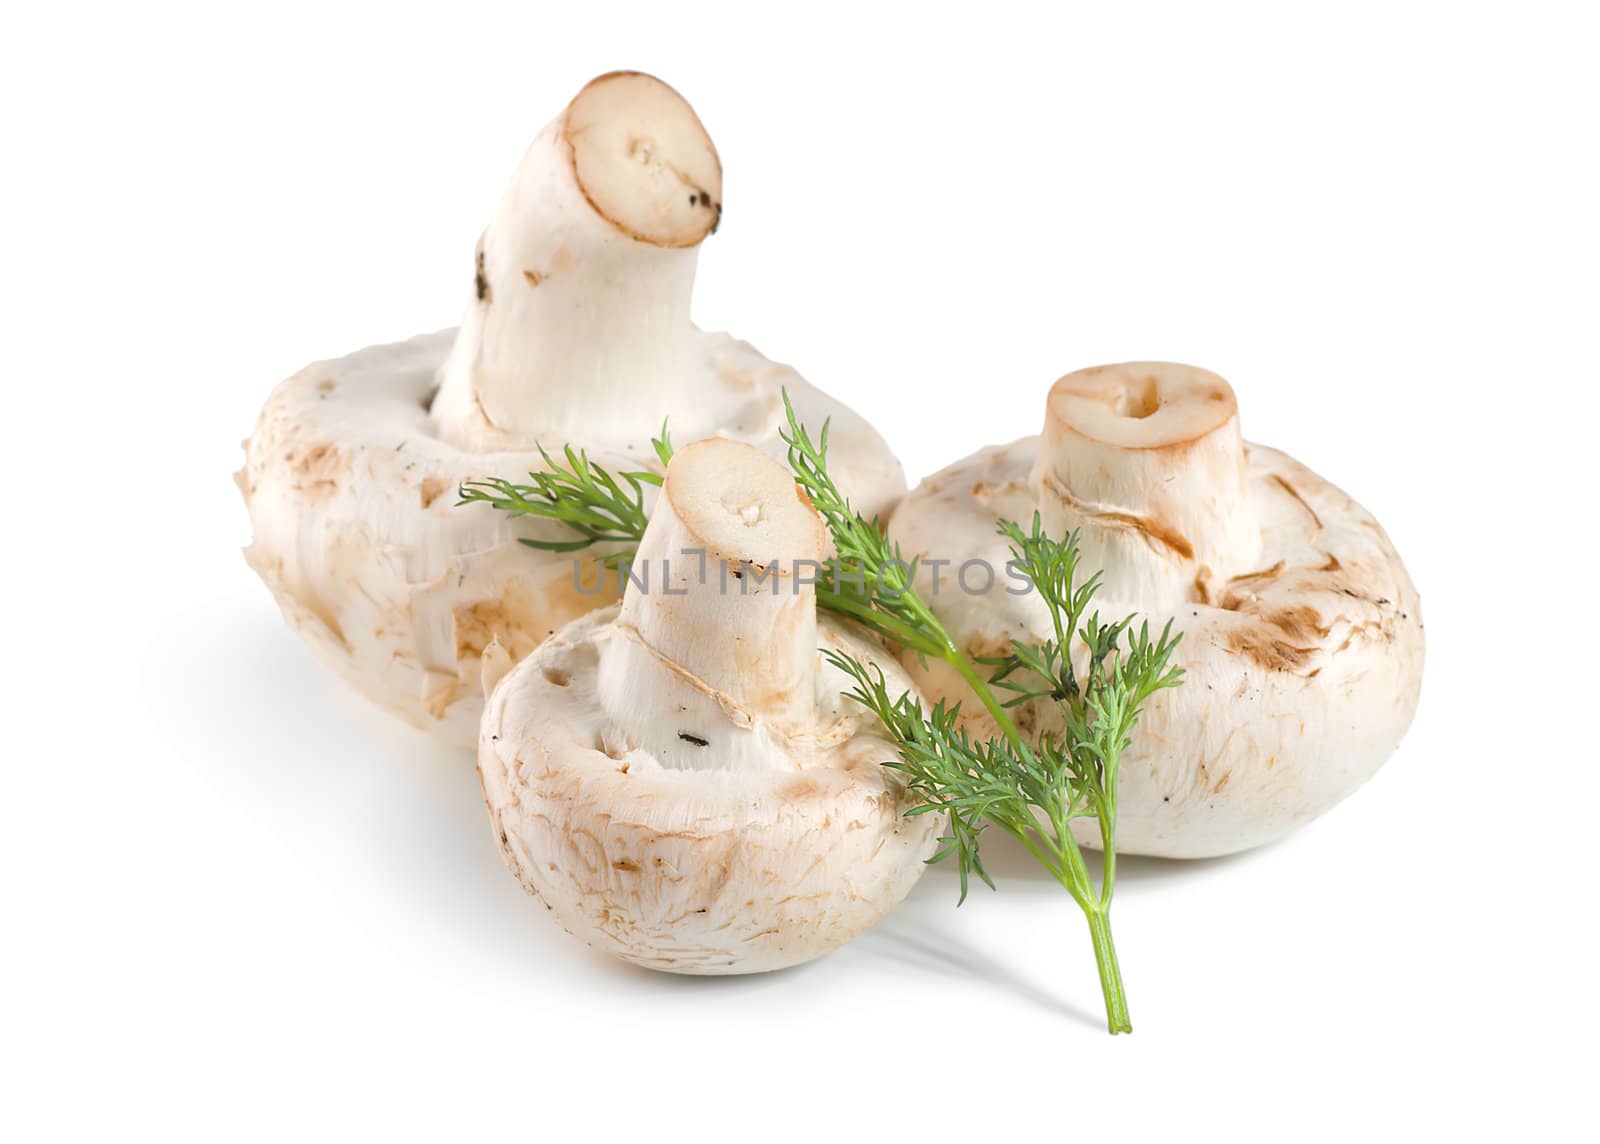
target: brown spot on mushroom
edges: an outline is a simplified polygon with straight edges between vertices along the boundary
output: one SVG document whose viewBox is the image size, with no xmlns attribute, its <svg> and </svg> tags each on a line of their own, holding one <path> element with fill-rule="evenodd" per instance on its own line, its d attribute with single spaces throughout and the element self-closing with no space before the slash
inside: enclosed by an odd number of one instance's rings
<svg viewBox="0 0 1600 1144">
<path fill-rule="evenodd" d="M 520 660 L 532 651 L 540 641 L 528 627 L 535 608 L 525 589 L 517 584 L 512 584 L 498 597 L 456 607 L 453 612 L 457 658 L 462 660 L 480 658 L 484 650 L 496 639 L 507 648 L 513 659 Z"/>
<path fill-rule="evenodd" d="M 421 508 L 428 509 L 449 487 L 449 482 L 439 476 L 428 476 L 421 482 L 420 491 Z"/>
<path fill-rule="evenodd" d="M 313 593 L 308 593 L 301 602 L 305 609 L 323 625 L 329 635 L 340 648 L 347 652 L 350 650 L 350 645 L 332 609 Z"/>
<path fill-rule="evenodd" d="M 1339 654 L 1351 647 L 1358 638 L 1365 638 L 1374 634 L 1384 639 L 1385 642 L 1393 642 L 1393 633 L 1386 624 L 1380 621 L 1370 621 L 1362 624 L 1352 626 L 1339 646 L 1333 654 Z"/>
<path fill-rule="evenodd" d="M 576 618 L 611 603 L 621 595 L 614 578 L 588 579 L 584 584 L 590 595 L 579 591 L 570 572 L 544 583 L 536 594 L 521 582 L 510 583 L 499 596 L 457 606 L 452 610 L 457 659 L 463 661 L 479 660 L 490 643 L 498 639 L 515 662 L 523 659 L 549 635 Z"/>
<path fill-rule="evenodd" d="M 800 775 L 785 782 L 780 786 L 777 792 L 782 799 L 791 802 L 800 802 L 817 798 L 827 792 L 827 787 L 810 776 Z"/>
<path fill-rule="evenodd" d="M 1230 585 L 1253 581 L 1270 579 L 1281 573 L 1285 565 L 1284 560 L 1279 560 L 1273 565 L 1254 572 L 1237 575 L 1229 579 Z"/>
<path fill-rule="evenodd" d="M 481 246 L 477 250 L 475 256 L 475 288 L 478 301 L 487 305 L 492 303 L 492 291 L 487 278 L 484 252 Z"/>
<path fill-rule="evenodd" d="M 325 395 L 330 394 L 336 389 L 336 381 L 331 378 L 325 378 L 317 383 L 316 390 L 319 394 Z"/>
<path fill-rule="evenodd" d="M 1270 567 L 1253 572 L 1231 577 L 1228 582 L 1228 589 L 1220 600 L 1219 606 L 1225 610 L 1235 611 L 1244 610 L 1255 598 L 1255 591 L 1250 586 L 1257 582 L 1270 580 L 1278 576 L 1284 569 L 1284 561 L 1280 560 Z"/>
<path fill-rule="evenodd" d="M 1294 486 L 1281 475 L 1273 474 L 1272 479 L 1309 514 L 1316 529 L 1320 531 L 1323 527 L 1319 516 Z"/>
<path fill-rule="evenodd" d="M 630 872 L 639 872 L 641 869 L 637 862 L 629 859 L 619 859 L 612 862 L 613 868 L 619 871 Z"/>
<path fill-rule="evenodd" d="M 1165 548 L 1186 561 L 1194 558 L 1193 545 L 1173 527 L 1158 519 L 1115 510 L 1102 509 L 1078 499 L 1051 476 L 1047 478 L 1048 487 L 1071 509 L 1085 518 L 1107 526 L 1137 532 L 1153 548 Z"/>
<path fill-rule="evenodd" d="M 285 456 L 290 465 L 290 479 L 293 490 L 305 499 L 315 501 L 331 498 L 337 490 L 340 479 L 345 475 L 347 464 L 343 454 L 329 443 L 320 443 L 310 447 L 303 453 L 290 452 Z"/>
<path fill-rule="evenodd" d="M 1343 566 L 1336 556 L 1330 553 L 1325 553 L 1326 559 L 1325 563 L 1313 569 L 1313 571 L 1324 572 L 1333 572 L 1341 570 Z"/>
<path fill-rule="evenodd" d="M 437 720 L 443 719 L 447 710 L 467 692 L 466 684 L 461 679 L 454 679 L 434 687 L 425 692 L 422 697 L 422 704 L 429 716 Z"/>
<path fill-rule="evenodd" d="M 1247 586 L 1259 581 L 1266 581 L 1277 577 L 1284 569 L 1284 561 L 1280 560 L 1273 565 L 1254 572 L 1242 574 L 1230 577 L 1228 583 L 1231 590 L 1236 586 Z M 1237 605 L 1223 605 L 1231 609 Z M 1230 591 L 1230 595 L 1238 594 Z"/>
<path fill-rule="evenodd" d="M 1131 529 L 1142 534 L 1152 547 L 1164 546 L 1183 559 L 1192 559 L 1194 555 L 1192 544 L 1184 537 L 1168 525 L 1154 518 L 1119 512 L 1100 512 L 1089 514 L 1095 519 L 1116 526 Z"/>
<path fill-rule="evenodd" d="M 1328 636 L 1330 629 L 1320 623 L 1320 613 L 1309 605 L 1298 605 L 1262 615 L 1264 621 L 1275 625 L 1290 639 L 1299 641 L 1320 640 Z"/>
<path fill-rule="evenodd" d="M 1320 613 L 1308 604 L 1256 613 L 1246 609 L 1254 622 L 1240 624 L 1225 633 L 1224 643 L 1229 651 L 1251 661 L 1268 671 L 1295 671 L 1305 666 L 1331 630 L 1320 623 Z"/>
<path fill-rule="evenodd" d="M 522 273 L 524 278 L 530 286 L 535 287 L 539 286 L 544 280 L 546 276 L 531 270 L 524 269 Z"/>
</svg>

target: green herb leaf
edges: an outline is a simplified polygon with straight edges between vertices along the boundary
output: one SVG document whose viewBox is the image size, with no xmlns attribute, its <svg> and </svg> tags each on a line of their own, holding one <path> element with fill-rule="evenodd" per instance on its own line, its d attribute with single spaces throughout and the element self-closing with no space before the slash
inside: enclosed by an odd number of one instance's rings
<svg viewBox="0 0 1600 1144">
<path fill-rule="evenodd" d="M 647 524 L 643 485 L 661 485 L 661 476 L 647 471 L 631 471 L 614 475 L 569 445 L 563 451 L 564 461 L 539 448 L 547 469 L 530 473 L 526 485 L 497 478 L 466 482 L 460 487 L 458 505 L 482 503 L 513 516 L 530 516 L 559 522 L 579 535 L 569 542 L 522 538 L 523 545 L 548 552 L 574 552 L 598 543 L 618 543 L 630 546 L 626 551 L 606 557 L 608 563 L 635 550 Z M 653 442 L 657 455 L 670 459 L 671 447 L 664 424 L 661 438 Z"/>
</svg>

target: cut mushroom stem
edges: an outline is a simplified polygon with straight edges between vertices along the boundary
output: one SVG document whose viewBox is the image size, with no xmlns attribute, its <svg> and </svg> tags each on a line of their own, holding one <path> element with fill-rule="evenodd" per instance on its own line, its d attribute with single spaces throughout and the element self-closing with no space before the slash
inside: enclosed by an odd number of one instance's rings
<svg viewBox="0 0 1600 1144">
<path fill-rule="evenodd" d="M 610 426 L 618 437 L 646 440 L 660 427 L 660 410 L 673 409 L 676 429 L 695 431 L 677 412 L 696 409 L 694 356 L 699 336 L 688 316 L 699 242 L 715 229 L 721 213 L 721 164 L 713 144 L 690 105 L 668 85 L 648 75 L 617 71 L 591 81 L 530 146 L 476 250 L 473 299 L 442 376 L 433 412 L 442 434 L 462 447 L 481 448 L 534 438 L 593 439 L 596 425 Z"/>
<path fill-rule="evenodd" d="M 644 728 L 642 743 L 668 766 L 717 769 L 767 765 L 773 753 L 756 749 L 754 741 L 768 730 L 790 731 L 812 721 L 818 668 L 815 578 L 829 547 L 825 526 L 786 468 L 748 445 L 713 438 L 678 450 L 668 467 L 662 493 L 628 574 L 630 585 L 614 630 L 620 643 L 607 658 L 599 683 L 602 704 L 619 723 Z"/>
<path fill-rule="evenodd" d="M 1162 612 L 1187 599 L 1196 581 L 1225 570 L 1252 566 L 1260 552 L 1260 529 L 1247 503 L 1244 455 L 1234 394 L 1225 379 L 1200 368 L 1172 363 L 1136 362 L 1085 369 L 1064 376 L 1052 388 L 1032 478 L 1047 526 L 1055 533 L 1078 528 L 1084 566 L 1103 569 L 1106 586 L 1120 599 L 1137 599 L 1146 611 Z"/>
</svg>

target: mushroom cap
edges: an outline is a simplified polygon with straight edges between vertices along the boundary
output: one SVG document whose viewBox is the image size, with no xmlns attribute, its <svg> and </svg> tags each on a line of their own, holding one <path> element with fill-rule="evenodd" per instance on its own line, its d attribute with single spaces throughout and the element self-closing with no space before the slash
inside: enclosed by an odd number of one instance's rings
<svg viewBox="0 0 1600 1144">
<path fill-rule="evenodd" d="M 1245 497 L 1260 528 L 1261 555 L 1254 566 L 1221 575 L 1197 567 L 1187 603 L 1159 612 L 1109 578 L 1092 605 L 1107 620 L 1138 611 L 1156 629 L 1169 618 L 1183 638 L 1172 661 L 1186 669 L 1184 684 L 1151 697 L 1121 766 L 1117 839 L 1120 852 L 1192 859 L 1227 854 L 1273 841 L 1332 807 L 1373 775 L 1407 730 L 1418 702 L 1423 658 L 1423 626 L 1417 592 L 1390 540 L 1375 519 L 1347 495 L 1281 451 L 1245 444 Z M 974 655 L 1005 654 L 1011 639 L 1038 641 L 1052 634 L 1048 612 L 1037 596 L 1008 594 L 1018 584 L 1003 571 L 1010 557 L 997 520 L 1030 521 L 1038 501 L 1031 481 L 1041 441 L 1033 437 L 976 453 L 927 479 L 907 496 L 891 520 L 890 532 L 908 554 L 951 561 L 935 593 L 925 567 L 918 585 L 958 642 Z M 965 696 L 960 680 L 938 663 L 923 671 L 909 656 L 905 662 L 930 698 Z M 981 560 L 997 571 L 989 590 L 966 592 L 956 581 L 959 565 Z M 1024 731 L 1059 728 L 1055 707 L 1034 701 L 1016 712 Z M 981 734 L 993 731 L 970 701 L 968 716 Z M 965 575 L 968 588 L 984 588 L 986 577 L 975 566 Z M 1098 842 L 1087 822 L 1078 828 L 1080 842 Z"/>
<path fill-rule="evenodd" d="M 571 539 L 559 525 L 509 516 L 483 505 L 455 507 L 460 483 L 494 476 L 517 480 L 544 466 L 536 448 L 473 453 L 444 441 L 428 410 L 456 331 L 448 330 L 310 365 L 276 387 L 262 411 L 238 479 L 256 534 L 245 558 L 273 592 L 286 618 L 322 660 L 369 698 L 441 738 L 465 746 L 476 741 L 482 703 L 479 675 L 483 650 L 496 640 L 516 659 L 570 621 L 618 597 L 614 575 L 603 589 L 592 565 L 575 574 L 585 557 L 533 550 L 516 542 L 521 538 Z M 704 404 L 722 434 L 782 459 L 785 387 L 800 417 L 814 426 L 831 417 L 830 456 L 839 483 L 867 513 L 886 513 L 904 490 L 903 473 L 881 437 L 859 416 L 742 341 L 697 331 Z M 569 442 L 609 469 L 661 469 L 647 441 L 607 439 L 601 426 L 592 439 L 539 441 L 555 452 Z"/>
<path fill-rule="evenodd" d="M 566 929 L 600 949 L 639 966 L 683 974 L 751 973 L 783 968 L 825 954 L 868 928 L 904 897 L 923 871 L 940 835 L 940 815 L 904 816 L 910 804 L 894 772 L 881 765 L 896 754 L 870 715 L 844 697 L 849 678 L 819 657 L 815 725 L 804 734 L 781 734 L 757 723 L 765 767 L 711 770 L 664 765 L 604 712 L 597 685 L 604 659 L 626 635 L 616 627 L 616 607 L 574 621 L 507 674 L 490 695 L 479 742 L 479 774 L 502 855 L 526 888 L 542 900 Z M 821 616 L 818 643 L 876 664 L 907 689 L 913 685 L 888 655 Z"/>
</svg>

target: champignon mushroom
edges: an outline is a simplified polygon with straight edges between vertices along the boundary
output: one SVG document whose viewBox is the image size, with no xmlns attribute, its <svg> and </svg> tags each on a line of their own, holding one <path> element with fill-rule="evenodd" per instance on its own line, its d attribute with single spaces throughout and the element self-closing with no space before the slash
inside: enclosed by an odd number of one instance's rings
<svg viewBox="0 0 1600 1144">
<path fill-rule="evenodd" d="M 823 522 L 785 468 L 746 444 L 714 439 L 684 447 L 673 458 L 621 604 L 573 622 L 514 668 L 494 687 L 480 731 L 479 770 L 490 814 L 507 865 L 569 931 L 605 951 L 641 966 L 687 974 L 729 974 L 779 969 L 826 953 L 870 926 L 910 890 L 937 842 L 939 815 L 903 816 L 908 800 L 894 773 L 880 765 L 896 755 L 869 715 L 843 697 L 850 680 L 821 655 L 830 648 L 876 664 L 907 690 L 912 685 L 888 654 L 818 613 L 811 581 L 829 546 Z"/>
<path fill-rule="evenodd" d="M 371 699 L 458 743 L 474 742 L 483 703 L 477 685 L 482 651 L 494 641 L 518 658 L 569 621 L 618 597 L 569 557 L 518 546 L 518 537 L 566 538 L 557 525 L 512 518 L 482 506 L 453 508 L 461 483 L 494 476 L 516 480 L 543 466 L 537 447 L 581 446 L 612 470 L 658 467 L 647 444 L 667 420 L 678 441 L 719 433 L 782 456 L 783 389 L 813 425 L 830 419 L 839 480 L 869 510 L 884 512 L 905 489 L 902 471 L 883 441 L 862 419 L 741 341 L 695 329 L 688 315 L 699 243 L 716 228 L 722 212 L 721 164 L 693 109 L 672 88 L 649 76 L 619 71 L 591 81 L 530 146 L 475 252 L 468 309 L 462 327 L 312 365 L 276 388 L 261 415 L 239 476 L 256 534 L 246 558 L 273 591 L 287 619 L 324 660 Z"/>
<path fill-rule="evenodd" d="M 1153 696 L 1120 771 L 1118 845 L 1123 852 L 1190 858 L 1227 854 L 1272 841 L 1330 808 L 1370 777 L 1399 743 L 1418 702 L 1423 658 L 1423 628 L 1417 593 L 1384 529 L 1351 498 L 1282 452 L 1241 441 L 1235 395 L 1225 380 L 1202 369 L 1167 363 L 1128 363 L 1069 373 L 1050 390 L 1043 435 L 980 451 L 922 482 L 894 513 L 889 532 L 908 552 L 940 563 L 920 569 L 919 587 L 956 638 L 975 656 L 1004 653 L 1010 639 L 1039 640 L 1051 634 L 1046 609 L 1006 571 L 1006 542 L 995 534 L 996 519 L 1030 520 L 1036 510 L 1053 533 L 1080 530 L 1082 575 L 1105 572 L 1096 605 L 1107 618 L 1137 610 L 1157 623 L 1171 617 L 1183 637 L 1174 660 L 1187 671 L 1185 686 Z M 928 696 L 954 700 L 965 693 L 952 674 L 908 661 Z M 1035 702 L 1019 710 L 1019 719 L 1045 730 L 1053 705 Z"/>
</svg>

